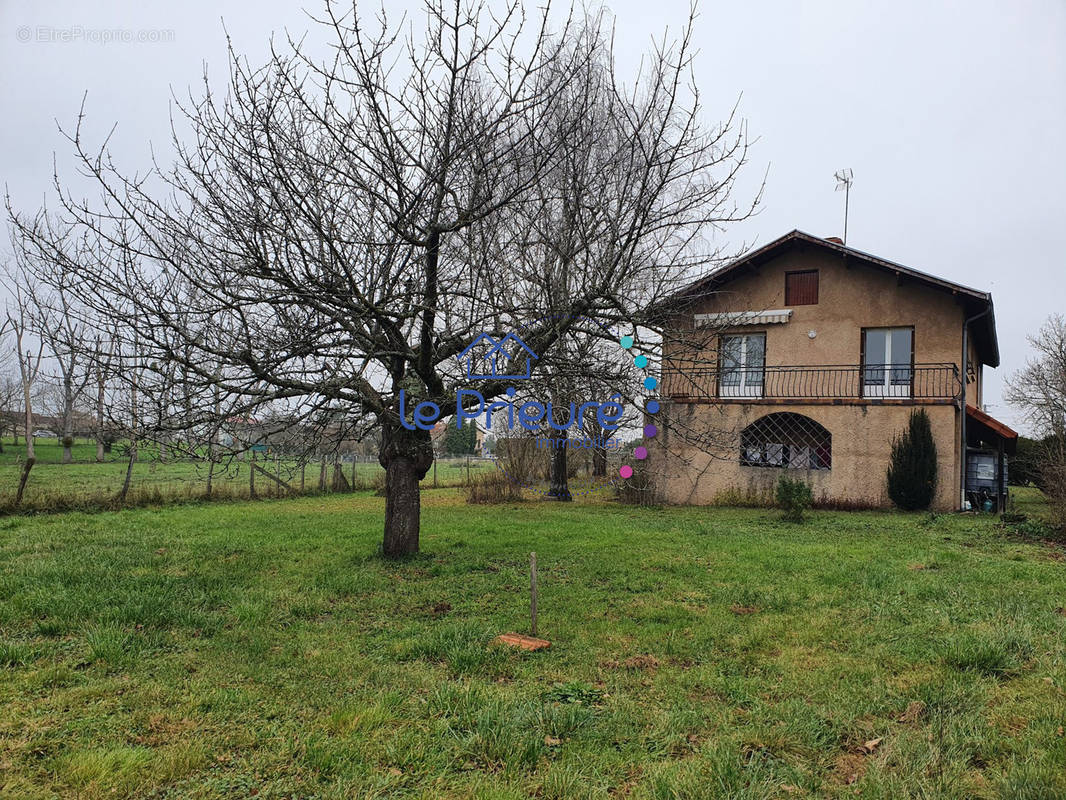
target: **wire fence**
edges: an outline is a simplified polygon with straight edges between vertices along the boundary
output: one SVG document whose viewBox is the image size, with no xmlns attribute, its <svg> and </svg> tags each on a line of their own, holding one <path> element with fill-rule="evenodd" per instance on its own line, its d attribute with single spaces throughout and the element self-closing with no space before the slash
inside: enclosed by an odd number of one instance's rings
<svg viewBox="0 0 1066 800">
<path fill-rule="evenodd" d="M 147 450 L 132 464 L 123 452 L 112 453 L 101 462 L 95 461 L 95 451 L 84 446 L 76 447 L 73 462 L 65 464 L 46 447 L 38 447 L 38 458 L 27 474 L 25 451 L 7 444 L 0 465 L 0 513 L 110 508 L 162 504 L 197 500 L 260 499 L 384 490 L 385 472 L 375 457 L 351 453 L 301 460 L 269 452 L 249 452 L 213 465 L 205 459 L 160 458 L 155 450 Z M 495 461 L 484 456 L 438 455 L 422 482 L 422 488 L 464 487 L 495 471 Z"/>
</svg>

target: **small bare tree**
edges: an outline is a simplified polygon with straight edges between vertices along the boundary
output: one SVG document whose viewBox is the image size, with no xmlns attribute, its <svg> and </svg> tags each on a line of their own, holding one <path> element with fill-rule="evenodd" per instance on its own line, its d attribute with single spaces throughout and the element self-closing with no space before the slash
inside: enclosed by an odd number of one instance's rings
<svg viewBox="0 0 1066 800">
<path fill-rule="evenodd" d="M 30 303 L 30 310 L 47 359 L 44 363 L 55 372 L 47 372 L 41 377 L 56 389 L 58 402 L 59 437 L 62 445 L 62 464 L 71 464 L 76 408 L 91 377 L 90 364 L 94 354 L 91 349 L 93 334 L 83 322 L 85 316 L 73 307 L 68 285 L 71 278 L 64 263 L 43 263 L 32 259 L 24 248 L 17 251 L 24 273 L 33 277 L 25 285 L 25 294 Z"/>
<path fill-rule="evenodd" d="M 1037 471 L 1039 482 L 1055 509 L 1060 524 L 1066 527 L 1066 317 L 1054 315 L 1047 320 L 1038 333 L 1029 337 L 1030 344 L 1037 354 L 1026 362 L 1026 366 L 1009 378 L 1005 396 L 1008 402 L 1021 409 L 1032 427 L 1042 438 L 1037 456 Z"/>
<path fill-rule="evenodd" d="M 2 436 L 10 433 L 13 438 L 12 444 L 17 447 L 20 415 L 18 407 L 21 401 L 22 393 L 20 380 L 13 371 L 11 363 L 12 355 L 3 344 L 0 344 L 0 453 L 3 452 Z M 7 335 L 9 327 L 4 319 L 0 323 L 0 341 Z"/>
<path fill-rule="evenodd" d="M 12 332 L 14 339 L 14 347 L 19 367 L 19 377 L 22 396 L 21 400 L 24 432 L 26 447 L 27 474 L 35 460 L 34 437 L 33 399 L 37 382 L 40 375 L 45 342 L 34 330 L 29 294 L 20 282 L 25 276 L 9 275 L 10 284 L 8 288 L 12 295 L 6 313 L 6 325 Z M 36 354 L 32 351 L 36 342 Z"/>
</svg>

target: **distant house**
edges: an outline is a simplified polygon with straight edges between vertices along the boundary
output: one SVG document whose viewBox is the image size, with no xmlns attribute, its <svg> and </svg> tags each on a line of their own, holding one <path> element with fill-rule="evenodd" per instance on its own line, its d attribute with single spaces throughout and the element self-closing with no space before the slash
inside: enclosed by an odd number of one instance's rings
<svg viewBox="0 0 1066 800">
<path fill-rule="evenodd" d="M 486 333 L 482 333 L 456 357 L 464 366 L 467 379 L 511 379 L 518 380 L 527 379 L 531 376 L 532 364 L 538 357 L 516 334 L 510 333 L 498 340 Z"/>
<path fill-rule="evenodd" d="M 431 441 L 435 454 L 439 456 L 456 455 L 448 452 L 447 439 L 448 430 L 454 423 L 454 417 L 447 420 L 438 421 L 430 431 Z M 480 456 L 484 454 L 484 445 L 487 433 L 475 422 L 469 421 L 465 424 L 473 424 L 475 433 L 474 451 L 473 455 Z"/>
<path fill-rule="evenodd" d="M 938 451 L 939 478 L 934 507 L 943 510 L 991 501 L 1001 506 L 1005 498 L 1006 456 L 1014 452 L 1018 434 L 982 411 L 983 367 L 1000 365 L 992 296 L 843 245 L 839 239 L 822 239 L 795 230 L 684 289 L 661 307 L 664 348 L 660 391 L 663 401 L 652 451 L 662 493 L 672 502 L 703 503 L 734 493 L 767 494 L 782 474 L 801 476 L 811 484 L 816 497 L 846 505 L 887 506 L 886 475 L 893 439 L 906 427 L 911 410 L 923 407 L 929 414 Z M 705 444 L 681 431 L 716 431 Z"/>
</svg>

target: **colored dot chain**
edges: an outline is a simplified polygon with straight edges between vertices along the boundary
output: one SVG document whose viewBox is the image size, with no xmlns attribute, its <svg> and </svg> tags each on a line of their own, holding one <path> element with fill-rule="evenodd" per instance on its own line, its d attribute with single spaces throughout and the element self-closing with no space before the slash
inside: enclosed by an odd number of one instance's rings
<svg viewBox="0 0 1066 800">
<path fill-rule="evenodd" d="M 644 440 L 649 440 L 657 435 L 659 429 L 653 424 L 646 424 L 643 429 Z M 650 414 L 656 414 L 660 408 L 658 400 L 651 398 L 645 402 L 645 411 Z M 620 338 L 620 345 L 624 350 L 631 351 L 634 344 L 634 337 L 629 334 Z M 634 459 L 641 461 L 648 457 L 647 446 L 641 445 L 635 448 L 633 454 Z M 627 479 L 632 477 L 634 470 L 629 464 L 623 464 L 619 469 L 620 478 Z M 648 359 L 643 353 L 634 357 L 634 365 L 641 369 L 647 369 Z M 647 376 L 643 382 L 644 388 L 649 391 L 654 391 L 657 386 L 657 379 L 652 376 Z"/>
</svg>

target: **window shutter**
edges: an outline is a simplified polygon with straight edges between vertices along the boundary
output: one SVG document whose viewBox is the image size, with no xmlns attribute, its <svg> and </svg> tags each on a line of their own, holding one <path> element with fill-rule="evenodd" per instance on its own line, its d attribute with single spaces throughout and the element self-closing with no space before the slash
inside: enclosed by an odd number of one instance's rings
<svg viewBox="0 0 1066 800">
<path fill-rule="evenodd" d="M 818 270 L 810 270 L 809 271 L 791 272 L 786 273 L 785 304 L 789 306 L 793 305 L 818 304 Z"/>
</svg>

